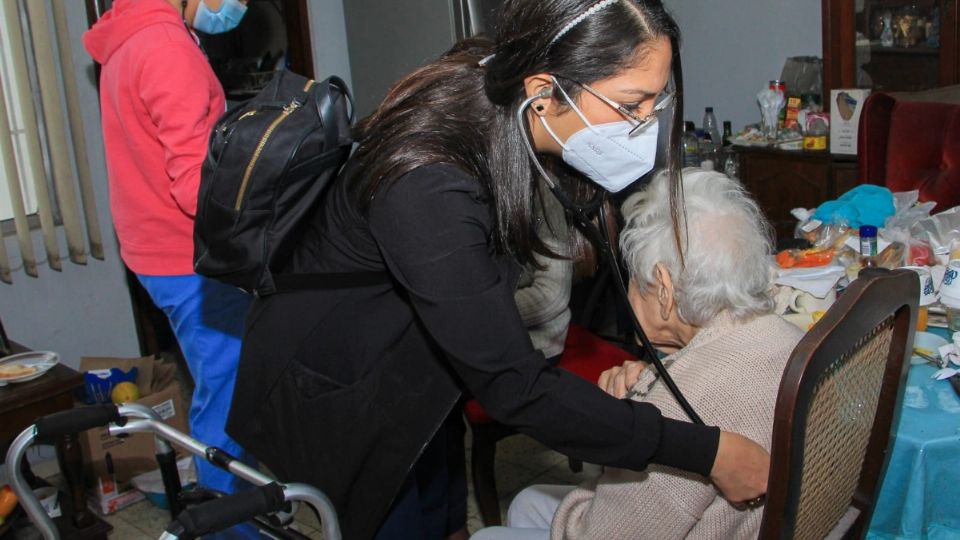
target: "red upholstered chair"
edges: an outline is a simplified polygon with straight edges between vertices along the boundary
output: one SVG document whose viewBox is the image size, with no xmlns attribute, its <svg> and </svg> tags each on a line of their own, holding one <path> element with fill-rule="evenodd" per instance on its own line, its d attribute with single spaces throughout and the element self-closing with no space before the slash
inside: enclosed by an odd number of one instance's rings
<svg viewBox="0 0 960 540">
<path fill-rule="evenodd" d="M 865 102 L 860 122 L 858 140 L 858 153 L 860 182 L 885 186 L 895 192 L 919 189 L 919 201 L 936 201 L 935 213 L 960 205 L 960 85 L 925 92 L 903 93 L 874 93 Z"/>
<path fill-rule="evenodd" d="M 489 417 L 477 400 L 471 399 L 464 405 L 464 412 L 473 434 L 471 467 L 475 494 L 483 521 L 486 526 L 500 525 L 501 519 L 494 471 L 495 453 L 497 441 L 517 433 Z M 591 382 L 596 382 L 602 372 L 614 366 L 620 365 L 626 360 L 636 360 L 635 356 L 605 340 L 576 324 L 571 324 L 565 342 L 565 348 L 558 366 L 571 372 Z"/>
</svg>

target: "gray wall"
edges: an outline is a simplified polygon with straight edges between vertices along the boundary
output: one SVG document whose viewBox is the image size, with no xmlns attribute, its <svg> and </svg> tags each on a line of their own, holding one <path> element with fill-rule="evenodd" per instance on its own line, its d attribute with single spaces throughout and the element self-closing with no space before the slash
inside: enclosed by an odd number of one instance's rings
<svg viewBox="0 0 960 540">
<path fill-rule="evenodd" d="M 344 13 L 343 0 L 309 0 L 308 5 L 308 10 L 314 61 L 315 77 L 319 79 L 332 75 L 337 75 L 346 81 L 350 88 L 353 88 L 347 42 L 347 34 Z"/>
<path fill-rule="evenodd" d="M 735 131 L 747 124 L 759 122 L 760 116 L 755 97 L 758 91 L 767 86 L 769 80 L 779 78 L 785 59 L 791 56 L 822 56 L 821 2 L 813 0 L 665 0 L 665 5 L 673 14 L 681 29 L 683 41 L 681 49 L 684 70 L 685 98 L 685 118 L 701 126 L 705 106 L 713 106 L 719 121 L 731 120 Z"/>
<path fill-rule="evenodd" d="M 778 78 L 787 56 L 821 55 L 821 5 L 816 0 L 666 0 L 665 4 L 679 22 L 683 36 L 682 50 L 685 78 L 685 118 L 701 125 L 704 107 L 713 106 L 720 121 L 731 120 L 736 131 L 747 124 L 759 121 L 759 110 L 755 101 L 755 94 L 772 79 Z M 343 0 L 311 0 L 309 4 L 317 76 L 337 73 L 349 81 L 350 65 L 344 16 Z"/>
<path fill-rule="evenodd" d="M 39 279 L 28 277 L 21 270 L 14 273 L 13 285 L 0 283 L 0 316 L 10 338 L 36 349 L 52 350 L 60 353 L 63 362 L 76 368 L 82 355 L 137 356 L 139 352 L 129 296 L 109 214 L 103 147 L 100 131 L 98 98 L 93 81 L 92 62 L 82 47 L 80 37 L 86 28 L 86 14 L 83 1 L 64 2 L 70 22 L 70 35 L 76 72 L 67 76 L 77 77 L 85 132 L 106 254 L 104 262 L 93 259 L 84 267 L 65 261 L 62 272 L 55 272 L 42 264 Z M 19 266 L 19 252 L 13 238 L 5 238 L 6 246 L 15 267 Z M 44 253 L 39 234 L 35 234 L 35 248 L 39 258 Z"/>
</svg>

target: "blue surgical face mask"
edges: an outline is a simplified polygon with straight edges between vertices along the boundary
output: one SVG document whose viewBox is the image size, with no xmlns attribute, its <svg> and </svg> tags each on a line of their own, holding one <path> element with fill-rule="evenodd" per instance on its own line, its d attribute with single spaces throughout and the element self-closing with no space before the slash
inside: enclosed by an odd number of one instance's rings
<svg viewBox="0 0 960 540">
<path fill-rule="evenodd" d="M 658 131 L 658 124 L 654 123 L 631 135 L 634 125 L 627 120 L 592 125 L 555 79 L 555 86 L 561 93 L 568 104 L 584 123 L 585 127 L 571 135 L 566 142 L 561 142 L 544 117 L 540 116 L 539 120 L 550 135 L 562 148 L 562 160 L 611 193 L 619 192 L 652 170 L 656 158 Z"/>
<path fill-rule="evenodd" d="M 245 14 L 247 7 L 238 0 L 223 0 L 218 11 L 212 11 L 206 4 L 206 0 L 201 0 L 194 18 L 193 24 L 193 28 L 201 32 L 208 34 L 218 34 L 230 31 L 237 27 Z"/>
</svg>

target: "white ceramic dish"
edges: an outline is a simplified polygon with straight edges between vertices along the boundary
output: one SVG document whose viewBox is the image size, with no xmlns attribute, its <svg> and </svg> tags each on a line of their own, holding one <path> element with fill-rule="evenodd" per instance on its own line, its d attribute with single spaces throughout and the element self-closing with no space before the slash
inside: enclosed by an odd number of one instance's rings
<svg viewBox="0 0 960 540">
<path fill-rule="evenodd" d="M 0 375 L 0 386 L 4 386 L 9 383 L 25 382 L 36 379 L 41 376 L 59 363 L 59 355 L 51 351 L 29 351 L 0 358 L 0 366 L 19 365 L 34 368 L 32 372 L 21 375 L 6 377 Z"/>
<path fill-rule="evenodd" d="M 914 349 L 919 349 L 933 357 L 939 359 L 940 355 L 938 351 L 940 347 L 949 343 L 948 340 L 938 335 L 928 332 L 915 332 L 914 345 Z M 911 364 L 922 364 L 927 362 L 925 359 L 917 355 L 911 355 Z"/>
</svg>

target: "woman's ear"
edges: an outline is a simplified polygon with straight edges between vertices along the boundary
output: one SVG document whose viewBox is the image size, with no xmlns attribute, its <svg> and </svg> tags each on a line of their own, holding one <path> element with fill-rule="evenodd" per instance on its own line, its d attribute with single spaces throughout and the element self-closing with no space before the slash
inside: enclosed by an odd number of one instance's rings
<svg viewBox="0 0 960 540">
<path fill-rule="evenodd" d="M 675 307 L 674 285 L 673 287 L 672 277 L 666 267 L 661 263 L 655 264 L 655 274 L 657 294 L 657 299 L 660 309 L 660 314 L 663 320 L 667 320 Z"/>
<path fill-rule="evenodd" d="M 549 74 L 545 73 L 530 75 L 524 79 L 524 83 L 525 93 L 527 97 L 537 97 L 541 98 L 534 102 L 532 106 L 534 110 L 537 114 L 542 116 L 548 112 L 552 106 L 553 82 Z"/>
</svg>

